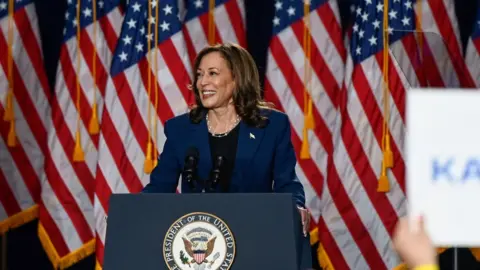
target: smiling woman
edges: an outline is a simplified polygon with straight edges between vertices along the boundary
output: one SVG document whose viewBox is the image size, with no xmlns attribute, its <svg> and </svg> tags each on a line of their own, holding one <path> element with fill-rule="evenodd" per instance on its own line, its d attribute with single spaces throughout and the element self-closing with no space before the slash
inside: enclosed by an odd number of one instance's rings
<svg viewBox="0 0 480 270">
<path fill-rule="evenodd" d="M 243 48 L 236 44 L 227 44 L 212 46 L 206 48 L 199 53 L 194 64 L 195 75 L 192 87 L 196 98 L 196 105 L 192 110 L 190 115 L 194 123 L 198 123 L 204 117 L 207 110 L 210 112 L 207 115 L 210 119 L 214 133 L 219 132 L 225 133 L 229 125 L 231 129 L 231 121 L 237 121 L 239 117 L 243 119 L 250 125 L 258 127 L 263 127 L 266 123 L 266 117 L 260 115 L 260 109 L 266 109 L 273 107 L 262 100 L 259 74 L 254 61 L 250 54 Z"/>
<path fill-rule="evenodd" d="M 209 109 L 215 109 L 221 107 L 228 108 L 229 104 L 233 104 L 233 95 L 235 84 L 233 80 L 233 76 L 230 70 L 231 68 L 227 66 L 227 61 L 224 60 L 222 53 L 214 51 L 202 57 L 200 63 L 197 68 L 195 93 L 199 95 L 203 106 Z"/>
<path fill-rule="evenodd" d="M 199 192 L 245 193 L 268 192 L 291 193 L 296 200 L 304 226 L 304 235 L 309 229 L 309 216 L 305 207 L 305 196 L 303 187 L 295 173 L 296 157 L 290 138 L 291 131 L 289 119 L 285 114 L 275 110 L 261 98 L 261 90 L 258 71 L 252 56 L 243 48 L 235 44 L 228 43 L 207 47 L 198 54 L 194 66 L 195 73 L 192 86 L 196 99 L 196 103 L 189 113 L 175 117 L 167 121 L 164 129 L 167 140 L 158 161 L 157 167 L 153 170 L 149 184 L 144 188 L 143 192 L 175 192 L 182 169 L 189 160 L 184 161 L 185 154 L 194 156 L 198 165 L 198 172 L 195 172 L 196 181 L 188 180 L 193 178 L 182 177 L 181 189 L 182 193 Z"/>
</svg>

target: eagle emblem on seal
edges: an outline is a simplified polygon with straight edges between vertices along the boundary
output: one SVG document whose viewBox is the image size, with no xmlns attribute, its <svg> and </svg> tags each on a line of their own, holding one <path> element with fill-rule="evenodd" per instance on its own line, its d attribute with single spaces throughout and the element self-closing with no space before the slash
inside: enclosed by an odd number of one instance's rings
<svg viewBox="0 0 480 270">
<path fill-rule="evenodd" d="M 220 255 L 219 253 L 215 254 L 211 260 L 207 259 L 212 253 L 214 249 L 215 243 L 216 238 L 211 231 L 205 228 L 197 227 L 187 232 L 182 238 L 184 245 L 185 252 L 187 253 L 190 258 L 186 257 L 184 252 L 180 250 L 180 256 L 182 263 L 188 265 L 195 264 L 199 265 L 206 264 L 211 266 Z"/>
<path fill-rule="evenodd" d="M 229 270 L 234 262 L 236 249 L 234 236 L 227 224 L 221 218 L 209 213 L 201 212 L 192 212 L 181 217 L 175 221 L 165 233 L 163 245 L 163 258 L 169 270 L 209 270 L 220 269 Z"/>
</svg>

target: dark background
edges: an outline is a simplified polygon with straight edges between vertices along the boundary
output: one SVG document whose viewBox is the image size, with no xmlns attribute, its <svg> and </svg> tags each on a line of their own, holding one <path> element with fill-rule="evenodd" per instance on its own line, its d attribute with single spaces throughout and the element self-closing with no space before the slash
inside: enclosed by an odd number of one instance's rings
<svg viewBox="0 0 480 270">
<path fill-rule="evenodd" d="M 63 30 L 63 21 L 66 5 L 66 0 L 35 0 L 39 21 L 40 32 L 42 40 L 42 47 L 44 54 L 45 67 L 50 85 L 53 89 Z M 37 236 L 37 220 L 10 231 L 6 236 L 7 240 L 7 270 L 42 269 L 52 269 L 52 265 L 44 252 Z M 270 39 L 272 22 L 274 11 L 274 0 L 245 0 L 246 4 L 247 28 L 247 36 L 248 48 L 255 59 L 261 75 L 262 83 L 266 62 L 266 55 Z M 455 0 L 455 7 L 460 29 L 462 42 L 464 51 L 470 33 L 473 27 L 477 5 L 480 1 L 474 0 Z M 457 252 L 458 258 L 458 269 L 480 269 L 480 265 L 467 249 L 459 248 Z M 440 255 L 440 261 L 441 269 L 454 269 L 454 261 L 453 250 L 449 249 Z M 94 269 L 95 263 L 95 254 L 74 265 L 68 269 L 75 270 Z M 342 20 L 343 25 L 348 21 L 350 4 L 356 0 L 339 0 Z M 0 244 L 0 249 L 4 248 Z M 314 245 L 314 255 L 316 254 Z M 2 249 L 0 253 L 4 254 Z"/>
</svg>

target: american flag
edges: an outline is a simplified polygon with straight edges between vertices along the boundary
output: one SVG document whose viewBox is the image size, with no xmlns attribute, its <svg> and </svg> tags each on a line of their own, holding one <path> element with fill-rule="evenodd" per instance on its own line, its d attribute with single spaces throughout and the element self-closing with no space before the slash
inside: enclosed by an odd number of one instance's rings
<svg viewBox="0 0 480 270">
<path fill-rule="evenodd" d="M 191 68 L 182 30 L 181 15 L 176 0 L 136 0 L 129 3 L 110 70 L 112 78 L 108 82 L 102 119 L 98 167 L 96 178 L 95 203 L 95 213 L 97 241 L 97 257 L 98 265 L 103 265 L 103 254 L 106 228 L 105 215 L 108 211 L 108 201 L 111 193 L 137 193 L 149 182 L 149 174 L 155 165 L 158 154 L 162 149 L 165 139 L 163 128 L 165 121 L 177 115 L 185 113 L 188 108 L 187 103 L 192 93 L 187 87 L 191 82 Z"/>
<path fill-rule="evenodd" d="M 417 36 L 421 47 L 422 69 L 426 71 L 425 76 L 428 82 L 429 86 L 440 87 L 462 87 L 467 88 L 474 87 L 474 81 L 467 69 L 464 59 L 459 27 L 455 11 L 455 4 L 453 0 L 418 0 L 415 4 L 415 11 L 418 24 L 415 30 L 420 32 Z M 400 0 L 395 1 L 400 3 Z"/>
<path fill-rule="evenodd" d="M 191 0 L 187 1 L 186 12 L 184 20 L 185 22 L 183 30 L 190 58 L 192 65 L 194 59 L 198 52 L 206 46 L 210 44 L 229 42 L 236 43 L 246 48 L 246 26 L 245 7 L 244 0 Z"/>
<path fill-rule="evenodd" d="M 14 1 L 0 0 L 0 135 L 0 234 L 36 218 L 38 214 L 38 205 L 40 194 L 40 185 L 43 175 L 45 158 L 50 158 L 47 148 L 47 131 L 50 108 L 49 102 L 50 92 L 44 69 L 35 4 L 31 0 Z"/>
<path fill-rule="evenodd" d="M 473 30 L 468 40 L 467 48 L 465 58 L 465 60 L 471 75 L 471 77 L 475 79 L 476 87 L 480 89 L 480 1 L 477 1 L 477 14 L 474 23 Z"/>
<path fill-rule="evenodd" d="M 416 66 L 418 59 L 416 39 L 413 31 L 415 27 L 414 1 L 391 0 L 387 2 L 375 0 L 364 0 L 355 7 L 354 14 L 355 18 L 350 39 L 349 52 L 346 64 L 344 88 L 339 99 L 340 115 L 333 136 L 334 153 L 329 168 L 325 194 L 331 194 L 322 198 L 324 203 L 323 216 L 326 225 L 320 232 L 320 240 L 333 266 L 337 269 L 391 269 L 399 265 L 401 261 L 391 247 L 391 238 L 395 224 L 399 216 L 403 216 L 406 210 L 405 183 L 405 165 L 403 157 L 403 148 L 405 132 L 405 92 L 409 87 L 422 85 L 422 73 Z M 384 26 L 388 35 L 389 50 L 384 51 Z M 387 9 L 388 26 L 384 24 L 384 9 Z M 388 82 L 388 90 L 382 86 L 385 74 Z"/>
<path fill-rule="evenodd" d="M 56 78 L 55 95 L 52 101 L 52 121 L 48 136 L 48 149 L 52 158 L 47 160 L 45 165 L 46 181 L 42 182 L 42 196 L 40 211 L 39 236 L 47 254 L 55 267 L 64 268 L 93 253 L 95 248 L 94 211 L 93 213 L 95 180 L 97 164 L 97 153 L 99 137 L 97 124 L 101 122 L 102 107 L 112 52 L 115 48 L 123 17 L 118 0 L 69 0 L 65 15 L 64 36 Z"/>
<path fill-rule="evenodd" d="M 312 230 L 312 238 L 315 238 L 316 227 L 324 225 L 322 205 L 326 203 L 321 197 L 329 197 L 328 190 L 324 190 L 324 182 L 327 177 L 327 165 L 328 157 L 332 152 L 332 133 L 336 124 L 337 112 L 337 97 L 344 78 L 344 66 L 346 54 L 341 31 L 339 11 L 335 0 L 299 1 L 278 0 L 274 3 L 275 13 L 273 20 L 273 34 L 268 51 L 268 58 L 265 85 L 265 99 L 272 102 L 289 116 L 292 126 L 292 140 L 297 156 L 298 164 L 296 169 L 298 177 L 304 186 L 307 200 L 306 205 L 311 212 L 313 219 Z M 306 125 L 304 119 L 310 120 L 313 116 L 314 124 L 313 129 Z M 306 147 L 304 153 L 310 155 L 302 156 L 302 146 Z"/>
</svg>

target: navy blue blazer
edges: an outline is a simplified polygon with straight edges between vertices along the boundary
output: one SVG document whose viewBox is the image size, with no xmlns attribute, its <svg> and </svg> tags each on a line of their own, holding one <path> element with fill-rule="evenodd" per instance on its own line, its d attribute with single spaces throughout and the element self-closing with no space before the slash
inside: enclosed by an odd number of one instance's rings
<svg viewBox="0 0 480 270">
<path fill-rule="evenodd" d="M 280 192 L 293 194 L 297 204 L 301 206 L 305 206 L 305 196 L 303 186 L 296 176 L 295 167 L 297 161 L 291 139 L 291 129 L 289 120 L 286 114 L 272 110 L 266 110 L 269 121 L 265 128 L 252 127 L 241 121 L 239 130 L 237 152 L 229 190 L 230 192 L 247 193 L 259 193 Z M 198 175 L 200 179 L 208 179 L 212 164 L 209 142 L 209 134 L 205 118 L 198 125 L 191 122 L 188 114 L 184 114 L 165 121 L 164 130 L 167 139 L 162 152 L 159 157 L 157 165 L 151 173 L 150 182 L 142 191 L 146 193 L 175 193 L 184 164 L 185 154 L 190 147 L 195 147 L 199 150 Z M 182 193 L 188 193 L 192 192 L 185 180 L 181 186 Z"/>
</svg>

